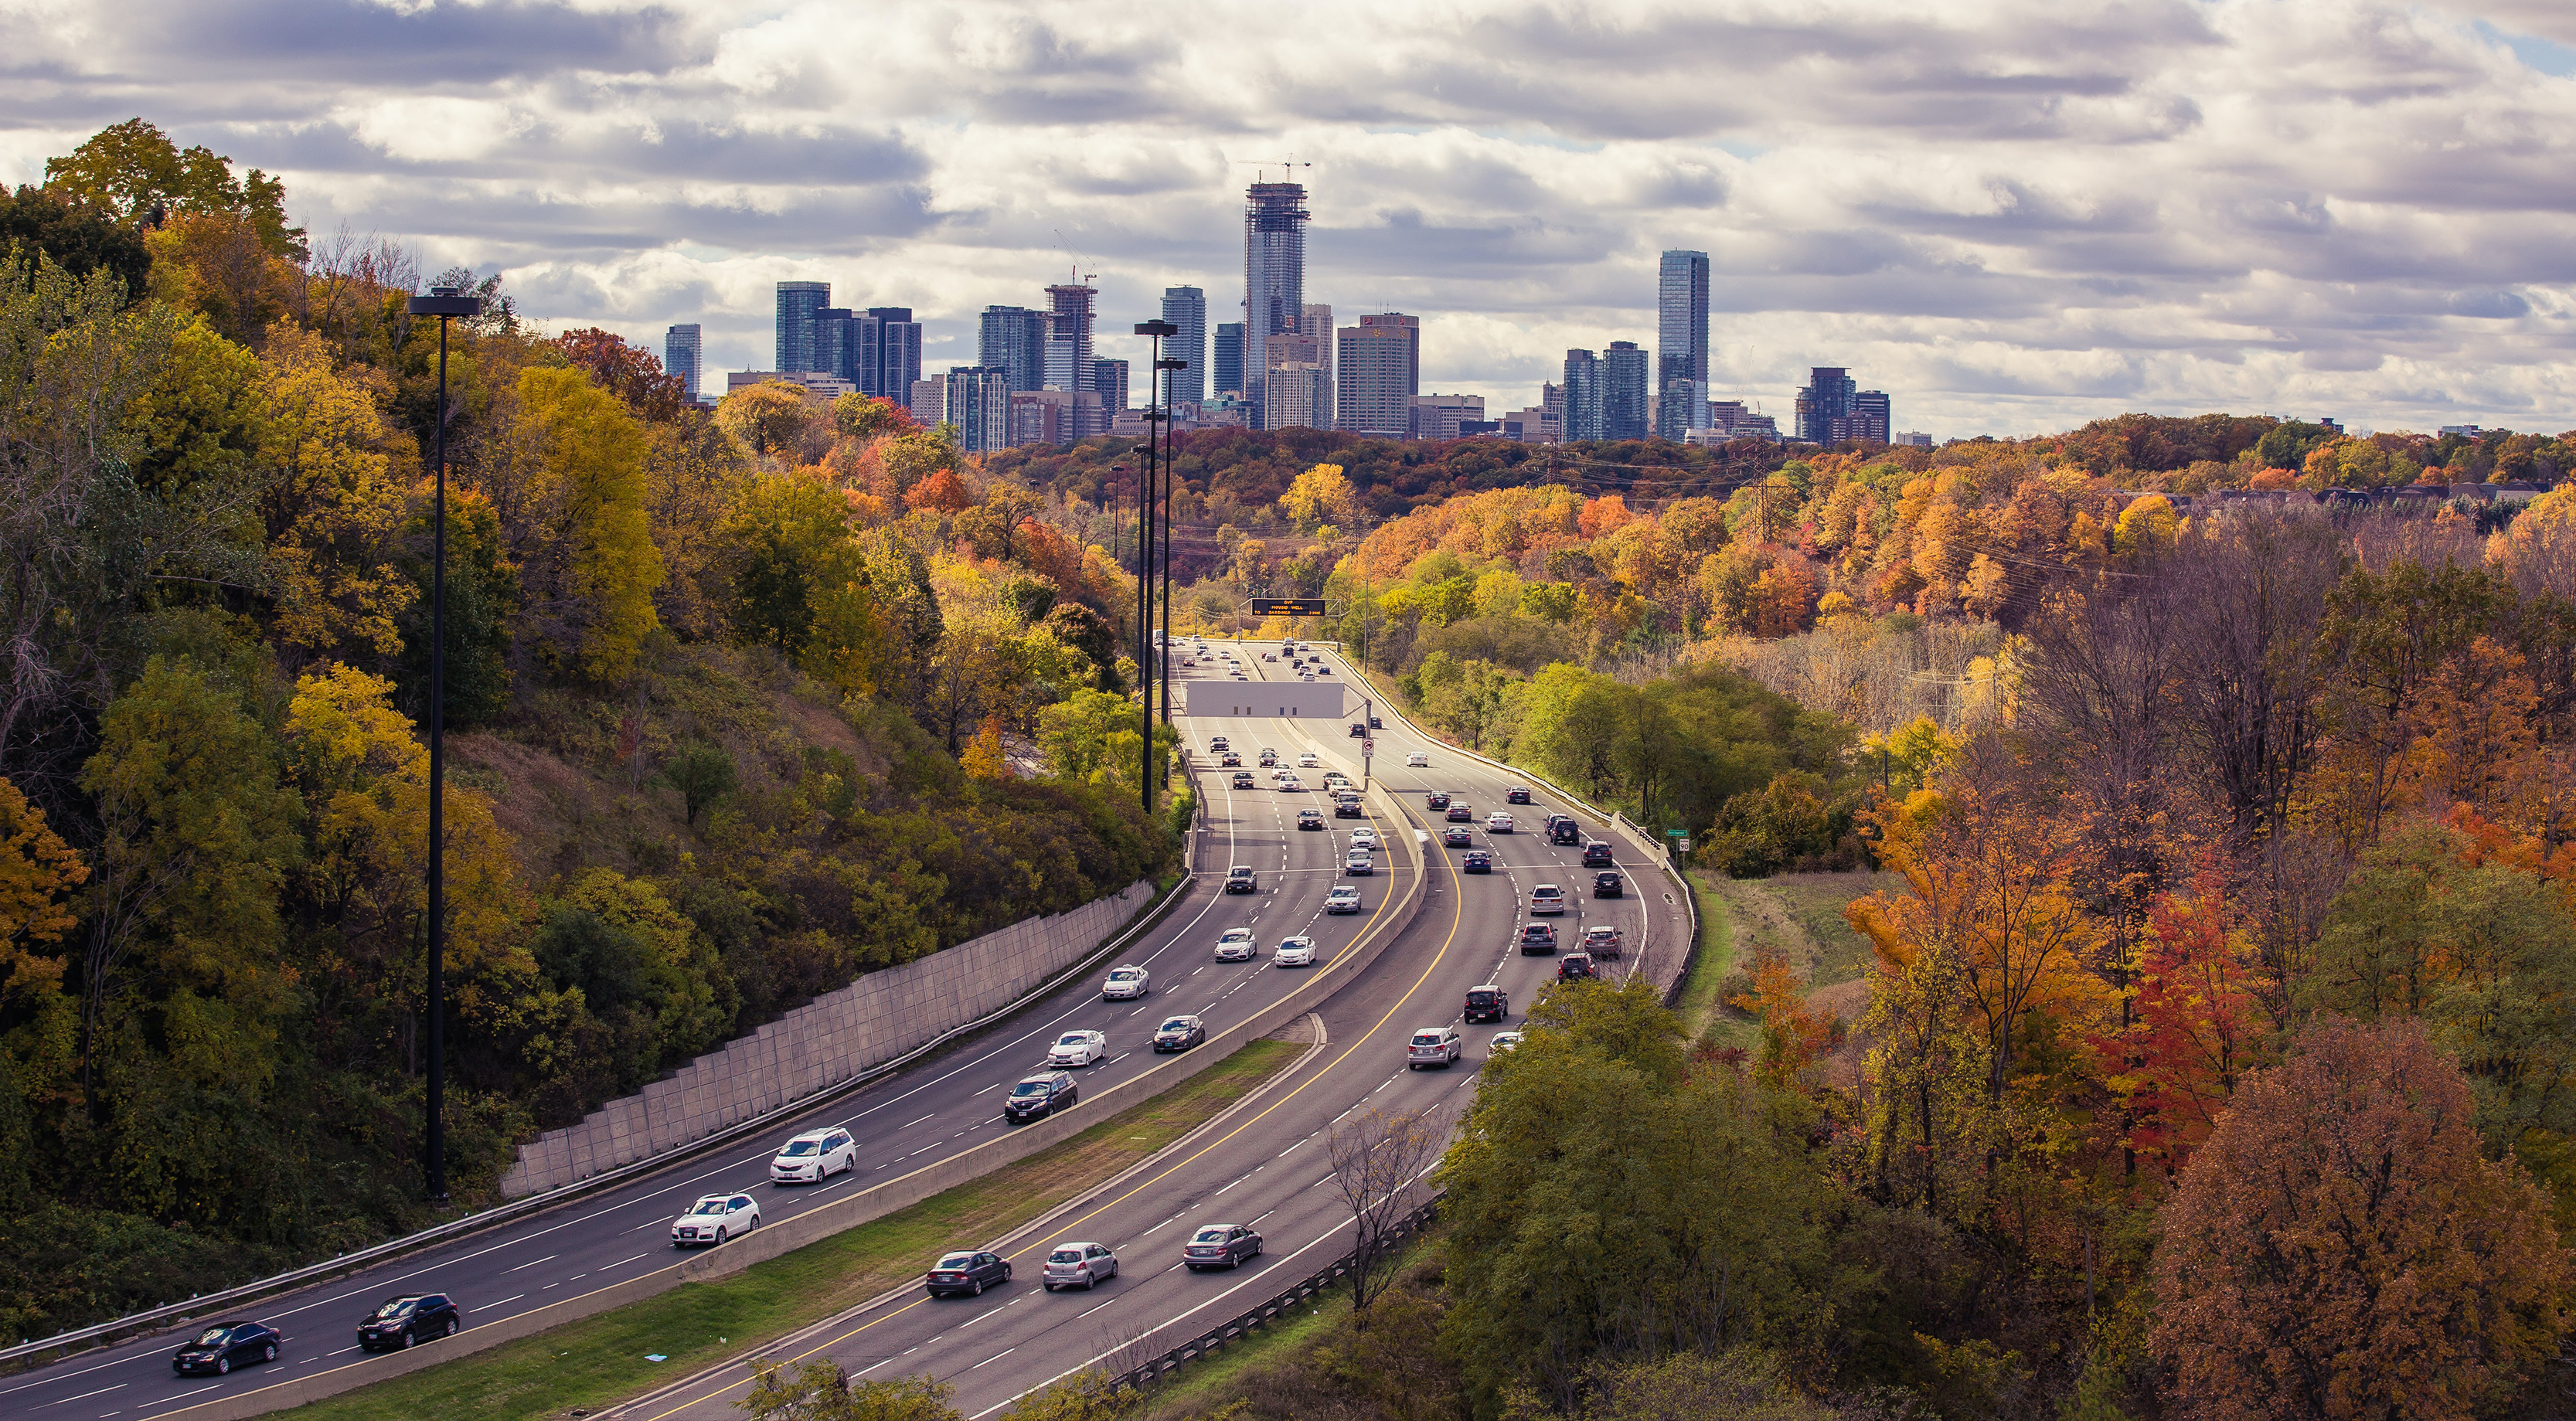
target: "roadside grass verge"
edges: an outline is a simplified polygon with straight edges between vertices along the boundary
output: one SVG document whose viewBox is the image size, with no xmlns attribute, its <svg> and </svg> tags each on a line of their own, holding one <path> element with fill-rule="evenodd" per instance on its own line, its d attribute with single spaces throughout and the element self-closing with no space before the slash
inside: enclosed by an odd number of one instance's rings
<svg viewBox="0 0 2576 1421">
<path fill-rule="evenodd" d="M 591 1412 L 742 1352 L 756 1339 L 776 1338 L 915 1278 L 941 1250 L 992 1240 L 1095 1186 L 1183 1136 L 1296 1060 L 1306 1045 L 1265 1039 L 1248 1044 L 1215 1066 L 1049 1150 L 901 1210 L 724 1278 L 683 1285 L 661 1295 L 495 1348 L 294 1409 L 300 1421 L 414 1421 L 423 1417 L 526 1421 Z"/>
<path fill-rule="evenodd" d="M 1683 983 L 1674 1008 L 1687 1035 L 1696 1040 L 1716 1026 L 1722 1036 L 1731 1023 L 1721 1016 L 1721 986 L 1733 969 L 1735 953 L 1733 918 L 1728 900 L 1715 888 L 1705 870 L 1689 869 L 1683 873 L 1693 889 L 1700 917 L 1702 938 L 1701 949 Z"/>
</svg>

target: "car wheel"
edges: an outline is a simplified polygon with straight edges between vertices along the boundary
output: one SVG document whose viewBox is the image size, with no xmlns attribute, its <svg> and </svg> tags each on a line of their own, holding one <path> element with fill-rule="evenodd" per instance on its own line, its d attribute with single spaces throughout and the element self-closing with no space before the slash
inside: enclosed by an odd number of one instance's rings
<svg viewBox="0 0 2576 1421">
<path fill-rule="evenodd" d="M 276 1349 L 274 1345 L 264 1346 L 262 1361 L 267 1362 L 273 1362 L 276 1355 Z"/>
<path fill-rule="evenodd" d="M 453 1336 L 459 1327 L 459 1320 L 453 1316 L 445 1321 L 441 1336 Z"/>
<path fill-rule="evenodd" d="M 1050 1294 L 1056 1291 L 1057 1285 L 1051 1281 L 1047 1281 L 1042 1284 L 1045 1291 Z"/>
<path fill-rule="evenodd" d="M 1083 1289 L 1087 1292 L 1095 1289 L 1099 1280 L 1094 1276 L 1086 1272 Z"/>
<path fill-rule="evenodd" d="M 727 1241 L 728 1231 L 725 1227 L 720 1225 L 714 1240 L 715 1245 L 720 1247 Z"/>
<path fill-rule="evenodd" d="M 220 1376 L 228 1374 L 231 1367 L 229 1357 L 219 1357 L 215 1366 L 216 1373 Z"/>
<path fill-rule="evenodd" d="M 969 1297 L 979 1297 L 984 1290 L 984 1286 L 981 1280 L 970 1280 L 969 1291 Z"/>
<path fill-rule="evenodd" d="M 397 1349 L 407 1349 L 413 1345 L 414 1337 L 412 1332 L 406 1329 L 397 1336 Z"/>
</svg>

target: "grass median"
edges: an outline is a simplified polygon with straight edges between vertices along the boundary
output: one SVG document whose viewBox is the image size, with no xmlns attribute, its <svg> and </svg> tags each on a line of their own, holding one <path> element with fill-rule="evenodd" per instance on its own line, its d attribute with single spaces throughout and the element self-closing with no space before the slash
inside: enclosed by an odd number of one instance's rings
<svg viewBox="0 0 2576 1421">
<path fill-rule="evenodd" d="M 428 1369 L 296 1408 L 298 1421 L 415 1421 L 421 1417 L 472 1417 L 479 1421 L 531 1421 L 599 1409 L 835 1313 L 916 1277 L 941 1250 L 991 1240 L 1047 1212 L 1183 1136 L 1296 1060 L 1306 1045 L 1266 1039 L 1249 1044 L 1196 1076 L 1073 1137 L 1063 1145 L 729 1277 L 684 1285 L 646 1300 Z"/>
</svg>

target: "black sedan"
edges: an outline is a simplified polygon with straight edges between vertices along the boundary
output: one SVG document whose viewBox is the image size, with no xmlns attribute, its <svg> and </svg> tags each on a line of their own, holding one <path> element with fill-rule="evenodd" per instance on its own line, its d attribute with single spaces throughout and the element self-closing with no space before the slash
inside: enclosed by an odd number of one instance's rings
<svg viewBox="0 0 2576 1421">
<path fill-rule="evenodd" d="M 1237 1268 L 1245 1260 L 1259 1256 L 1262 1251 L 1262 1240 L 1259 1234 L 1247 1226 L 1219 1224 L 1204 1226 L 1194 1232 L 1184 1247 L 1183 1261 L 1192 1272 L 1211 1267 Z"/>
<path fill-rule="evenodd" d="M 366 1350 L 407 1348 L 417 1342 L 451 1335 L 461 1327 L 461 1312 L 446 1295 L 400 1295 L 388 1299 L 358 1327 L 358 1342 Z"/>
<path fill-rule="evenodd" d="M 1472 831 L 1465 827 L 1452 827 L 1444 830 L 1443 841 L 1446 846 L 1455 847 L 1467 847 L 1473 843 Z"/>
<path fill-rule="evenodd" d="M 1445 810 L 1450 806 L 1451 796 L 1445 792 L 1434 791 L 1428 793 L 1426 797 L 1426 807 L 1435 810 Z"/>
<path fill-rule="evenodd" d="M 1473 850 L 1464 855 L 1461 864 L 1463 871 L 1470 874 L 1487 874 L 1491 872 L 1493 858 L 1489 852 L 1482 850 Z"/>
<path fill-rule="evenodd" d="M 1606 871 L 1596 875 L 1593 886 L 1593 895 L 1596 899 L 1603 898 L 1622 898 L 1624 894 L 1624 884 L 1620 875 L 1615 872 Z"/>
<path fill-rule="evenodd" d="M 1171 1053 L 1186 1050 L 1205 1043 L 1206 1030 L 1200 1018 L 1193 1015 L 1176 1015 L 1163 1022 L 1153 1038 L 1153 1050 L 1157 1053 Z"/>
<path fill-rule="evenodd" d="M 934 1298 L 953 1295 L 980 1296 L 985 1289 L 1007 1283 L 1012 1275 L 1012 1266 L 1008 1261 L 991 1252 L 956 1252 L 944 1255 L 926 1275 L 925 1284 L 928 1295 Z"/>
<path fill-rule="evenodd" d="M 1508 804 L 1527 805 L 1533 803 L 1531 790 L 1524 786 L 1514 786 L 1506 790 L 1505 799 Z"/>
<path fill-rule="evenodd" d="M 1078 1088 L 1070 1075 L 1060 1071 L 1029 1077 L 1016 1084 L 1004 1102 L 1005 1119 L 1013 1125 L 1040 1118 L 1072 1105 L 1078 1098 Z"/>
<path fill-rule="evenodd" d="M 216 1324 L 202 1330 L 195 1338 L 175 1352 L 172 1359 L 173 1371 L 183 1376 L 203 1373 L 226 1374 L 235 1366 L 274 1360 L 284 1339 L 274 1328 L 244 1320 Z"/>
</svg>

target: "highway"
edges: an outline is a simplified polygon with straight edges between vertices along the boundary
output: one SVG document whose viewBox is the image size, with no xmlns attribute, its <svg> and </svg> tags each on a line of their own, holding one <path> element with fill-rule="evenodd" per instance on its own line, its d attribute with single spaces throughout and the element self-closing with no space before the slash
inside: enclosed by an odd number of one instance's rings
<svg viewBox="0 0 2576 1421">
<path fill-rule="evenodd" d="M 1553 881 L 1566 889 L 1565 940 L 1604 916 L 1627 930 L 1631 969 L 1646 950 L 1681 950 L 1647 929 L 1649 901 L 1660 924 L 1660 883 L 1633 881 L 1629 898 L 1596 903 L 1573 849 L 1548 846 L 1537 833 L 1487 835 L 1482 816 L 1501 804 L 1507 776 L 1419 738 L 1391 714 L 1375 741 L 1377 781 L 1394 792 L 1409 822 L 1335 819 L 1321 787 L 1325 767 L 1360 775 L 1360 746 L 1338 723 L 1252 718 L 1179 724 L 1207 810 L 1193 893 L 1119 961 L 1147 966 L 1155 989 L 1143 1003 L 1101 1001 L 1096 974 L 1046 995 L 982 1036 L 850 1095 L 778 1122 L 759 1142 L 698 1157 L 600 1194 L 249 1308 L 197 1320 L 258 1319 L 286 1334 L 281 1358 L 222 1377 L 175 1377 L 167 1361 L 185 1330 L 92 1351 L 0 1381 L 0 1415 L 108 1421 L 168 1414 L 224 1395 L 359 1362 L 354 1325 L 385 1296 L 436 1290 L 459 1300 L 469 1329 L 664 1265 L 669 1221 L 702 1193 L 751 1191 L 769 1225 L 1006 1131 L 997 1102 L 1013 1081 L 1042 1068 L 1046 1048 L 1061 1031 L 1088 1027 L 1108 1034 L 1111 1056 L 1077 1073 L 1086 1098 L 1155 1064 L 1148 1037 L 1165 1015 L 1197 1012 L 1217 1031 L 1293 991 L 1302 975 L 1269 965 L 1280 938 L 1307 932 L 1326 960 L 1356 940 L 1401 892 L 1398 876 L 1344 877 L 1349 830 L 1367 823 L 1383 836 L 1431 831 L 1428 896 L 1412 929 L 1320 1011 L 1330 1044 L 1314 1063 L 1175 1160 L 1144 1171 L 1118 1194 L 1008 1248 L 1018 1282 L 980 1299 L 927 1302 L 917 1289 L 831 1320 L 770 1353 L 828 1355 L 869 1376 L 927 1371 L 952 1380 L 974 1416 L 1108 1352 L 1161 1348 L 1336 1253 L 1351 1228 L 1325 1178 L 1322 1132 L 1357 1105 L 1458 1103 L 1495 1026 L 1469 1028 L 1467 1057 L 1451 1071 L 1406 1072 L 1402 1044 L 1414 1028 L 1458 1019 L 1466 988 L 1491 980 L 1509 988 L 1515 1025 L 1555 960 L 1520 956 L 1511 944 L 1530 886 Z M 858 1168 L 819 1186 L 771 1186 L 766 1163 L 788 1136 L 826 1124 L 847 1125 L 862 1144 Z M 1191 1224 L 1258 1221 L 1267 1255 L 1235 1273 L 1193 1275 L 1177 1268 L 1178 1241 Z M 1096 1239 L 1119 1251 L 1125 1271 L 1095 1294 L 1043 1294 L 1035 1280 L 1044 1253 L 1066 1238 Z M 1302 793 L 1232 789 L 1205 745 L 1208 734 L 1227 734 L 1248 765 L 1265 745 L 1291 766 L 1302 751 L 1319 756 Z M 617 1413 L 634 1419 L 730 1415 L 747 1382 L 738 1366 L 651 1395 Z M 1496 851 L 1492 876 L 1460 875 L 1423 792 L 1450 789 L 1475 808 L 1475 844 Z M 1252 926 L 1261 952 L 1252 963 L 1217 963 L 1210 950 L 1222 929 Z M 1250 677 L 1285 675 L 1275 643 L 1211 643 L 1235 651 Z M 1362 888 L 1362 914 L 1325 916 L 1324 895 L 1344 881 Z M 1261 873 L 1259 893 L 1226 896 L 1217 885 L 1234 863 Z M 1296 809 L 1324 809 L 1324 831 L 1296 830 Z M 1553 807 L 1511 806 L 1525 831 Z M 1429 768 L 1402 768 L 1412 750 L 1429 756 Z M 1222 675 L 1205 660 L 1182 675 Z"/>
<path fill-rule="evenodd" d="M 1533 886 L 1557 883 L 1569 899 L 1559 938 L 1570 943 L 1591 922 L 1616 922 L 1629 938 L 1620 970 L 1635 971 L 1641 950 L 1681 951 L 1651 868 L 1618 900 L 1593 900 L 1577 847 L 1553 847 L 1528 830 L 1561 805 L 1509 806 L 1523 832 L 1488 835 L 1482 823 L 1515 779 L 1423 738 L 1381 709 L 1388 726 L 1375 737 L 1377 781 L 1395 793 L 1410 819 L 1397 830 L 1432 834 L 1428 895 L 1414 924 L 1379 960 L 1322 1006 L 1328 1045 L 1312 1064 L 1210 1132 L 1067 1214 L 1003 1243 L 1015 1281 L 978 1298 L 928 1299 L 916 1285 L 870 1301 L 762 1350 L 763 1357 L 794 1364 L 829 1357 L 860 1377 L 934 1374 L 956 1387 L 955 1403 L 970 1417 L 990 1417 L 1027 1392 L 1088 1365 L 1123 1366 L 1161 1352 L 1277 1291 L 1349 1247 L 1353 1224 L 1332 1182 L 1326 1145 L 1333 1124 L 1364 1106 L 1443 1109 L 1454 1123 L 1494 1032 L 1517 1026 L 1557 959 L 1519 954 L 1516 937 Z M 1279 750 L 1284 764 L 1306 751 L 1358 778 L 1361 746 L 1336 722 L 1206 719 L 1178 721 L 1194 767 L 1211 765 L 1207 736 L 1225 734 L 1236 751 Z M 661 1388 L 606 1413 L 620 1421 L 717 1421 L 736 1416 L 751 1373 L 741 1360 Z M 1416 1028 L 1460 1021 L 1466 990 L 1490 982 L 1508 988 L 1513 1014 L 1504 1024 L 1466 1027 L 1468 1051 L 1457 1067 L 1413 1072 L 1405 1066 L 1405 1043 Z M 1284 831 L 1290 860 L 1312 866 L 1320 855 L 1298 855 L 1296 839 L 1339 840 L 1286 826 L 1319 795 L 1223 790 L 1219 779 L 1210 808 L 1249 845 Z M 1264 1236 L 1264 1255 L 1231 1272 L 1190 1273 L 1179 1261 L 1181 1244 L 1198 1225 L 1248 1223 Z M 1120 1256 L 1121 1276 L 1092 1291 L 1045 1292 L 1038 1277 L 1051 1249 L 1070 1241 L 1103 1242 Z M 1474 845 L 1496 855 L 1491 876 L 1458 872 L 1464 849 L 1439 844 L 1446 817 L 1424 806 L 1430 790 L 1449 790 L 1474 808 Z M 1260 643 L 1244 663 L 1254 675 L 1278 677 L 1286 664 L 1258 660 L 1277 645 Z M 1199 930 L 1188 947 L 1204 957 L 1215 933 Z M 1426 754 L 1428 767 L 1404 767 L 1412 751 Z M 1335 655 L 1335 679 L 1348 679 L 1349 667 Z M 1275 946 L 1276 929 L 1263 929 L 1262 950 Z M 1225 674 L 1202 662 L 1190 674 Z"/>
<path fill-rule="evenodd" d="M 1076 1073 L 1085 1099 L 1162 1061 L 1149 1050 L 1153 1028 L 1168 1015 L 1189 1011 L 1207 1019 L 1212 1033 L 1296 989 L 1301 974 L 1268 969 L 1278 938 L 1309 932 L 1324 958 L 1344 948 L 1381 916 L 1403 880 L 1387 873 L 1360 879 L 1365 912 L 1325 916 L 1324 896 L 1337 882 L 1350 828 L 1383 822 L 1328 818 L 1325 833 L 1294 831 L 1294 807 L 1330 805 L 1314 770 L 1305 794 L 1232 793 L 1221 778 L 1201 773 L 1210 829 L 1198 858 L 1203 882 L 1120 961 L 1145 966 L 1153 975 L 1152 992 L 1142 1003 L 1101 1001 L 1098 973 L 1046 995 L 982 1036 L 843 1098 L 781 1120 L 756 1142 L 694 1158 L 620 1187 L 251 1307 L 198 1319 L 197 1324 L 250 1318 L 280 1329 L 289 1344 L 276 1362 L 242 1367 L 226 1377 L 174 1375 L 168 1358 L 193 1327 L 80 1354 L 0 1381 L 0 1416 L 88 1421 L 147 1417 L 359 1361 L 355 1325 L 388 1295 L 436 1291 L 457 1299 L 469 1329 L 668 1264 L 670 1221 L 703 1193 L 750 1191 L 768 1226 L 861 1187 L 925 1166 L 1007 1129 L 997 1105 L 1012 1083 L 1043 1068 L 1047 1047 L 1064 1031 L 1089 1027 L 1107 1033 L 1111 1056 Z M 861 1145 L 857 1167 L 819 1186 L 772 1186 L 767 1162 L 789 1136 L 828 1124 L 848 1126 Z M 1224 927 L 1249 924 L 1260 937 L 1261 954 L 1251 963 L 1216 963 L 1208 948 Z M 1233 862 L 1261 872 L 1261 892 L 1223 895 L 1217 885 Z M 1271 733 L 1263 720 L 1237 732 L 1247 743 Z"/>
</svg>

